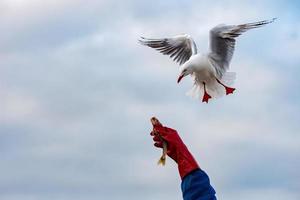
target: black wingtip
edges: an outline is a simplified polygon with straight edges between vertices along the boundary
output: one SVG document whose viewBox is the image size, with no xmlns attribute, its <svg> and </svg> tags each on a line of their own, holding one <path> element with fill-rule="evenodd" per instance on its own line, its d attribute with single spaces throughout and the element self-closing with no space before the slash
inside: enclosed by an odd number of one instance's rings
<svg viewBox="0 0 300 200">
<path fill-rule="evenodd" d="M 265 20 L 260 22 L 260 25 L 264 25 L 272 23 L 278 18 L 275 17 L 269 20 Z"/>
<path fill-rule="evenodd" d="M 272 19 L 263 21 L 265 25 L 266 24 L 272 23 L 276 20 L 278 19 L 275 17 L 273 18 Z"/>
<path fill-rule="evenodd" d="M 274 19 L 273 17 L 271 21 L 270 19 L 270 23 L 275 22 L 273 21 L 277 20 L 277 17 L 274 17 Z"/>
<path fill-rule="evenodd" d="M 142 36 L 140 36 L 139 40 L 138 38 L 138 43 L 142 45 L 145 45 L 145 41 L 144 41 L 146 38 Z"/>
</svg>

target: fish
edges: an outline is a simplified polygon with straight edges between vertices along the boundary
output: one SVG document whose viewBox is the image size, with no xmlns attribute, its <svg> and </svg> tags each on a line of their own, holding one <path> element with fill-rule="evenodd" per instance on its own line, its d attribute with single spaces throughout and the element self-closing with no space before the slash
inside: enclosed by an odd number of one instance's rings
<svg viewBox="0 0 300 200">
<path fill-rule="evenodd" d="M 159 137 L 161 139 L 162 143 L 162 154 L 157 163 L 159 165 L 165 166 L 166 162 L 167 152 L 167 144 L 166 140 L 163 139 L 163 138 L 154 128 L 155 125 L 162 125 L 159 120 L 155 117 L 152 117 L 150 120 L 153 126 L 153 131 L 152 131 L 154 135 Z"/>
</svg>

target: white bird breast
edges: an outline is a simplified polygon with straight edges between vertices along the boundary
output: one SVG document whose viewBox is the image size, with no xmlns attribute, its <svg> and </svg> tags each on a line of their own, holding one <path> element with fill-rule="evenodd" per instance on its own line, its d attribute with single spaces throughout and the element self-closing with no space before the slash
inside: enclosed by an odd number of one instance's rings
<svg viewBox="0 0 300 200">
<path fill-rule="evenodd" d="M 198 79 L 205 81 L 206 79 L 206 81 L 215 77 L 216 73 L 215 69 L 211 64 L 208 59 L 207 55 L 201 55 L 197 54 L 197 55 L 192 56 L 187 62 L 186 64 L 192 67 L 195 72 Z"/>
</svg>

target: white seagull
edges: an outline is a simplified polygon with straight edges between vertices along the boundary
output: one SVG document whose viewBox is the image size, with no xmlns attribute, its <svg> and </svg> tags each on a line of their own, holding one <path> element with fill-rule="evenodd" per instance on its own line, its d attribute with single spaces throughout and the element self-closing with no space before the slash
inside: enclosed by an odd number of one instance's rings
<svg viewBox="0 0 300 200">
<path fill-rule="evenodd" d="M 194 97 L 198 98 L 202 97 L 202 102 L 208 103 L 210 98 L 215 98 L 233 93 L 236 88 L 229 87 L 228 85 L 232 84 L 235 78 L 235 72 L 227 72 L 230 62 L 232 58 L 235 46 L 235 38 L 247 31 L 251 29 L 260 27 L 273 22 L 276 18 L 271 19 L 273 20 L 267 20 L 251 23 L 236 25 L 229 25 L 221 24 L 215 27 L 210 30 L 210 52 L 206 54 L 197 53 L 197 48 L 193 39 L 187 34 L 180 35 L 169 38 L 155 39 L 148 39 L 143 37 L 138 41 L 142 44 L 156 49 L 165 55 L 169 55 L 176 62 L 180 63 L 180 74 L 177 81 L 179 83 L 184 76 L 191 75 L 194 80 L 194 86 L 188 94 Z"/>
</svg>

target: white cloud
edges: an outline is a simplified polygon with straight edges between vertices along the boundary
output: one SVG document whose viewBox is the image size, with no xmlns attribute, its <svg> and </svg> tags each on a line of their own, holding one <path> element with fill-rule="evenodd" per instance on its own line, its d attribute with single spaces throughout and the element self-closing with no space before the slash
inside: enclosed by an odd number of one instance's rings
<svg viewBox="0 0 300 200">
<path fill-rule="evenodd" d="M 271 198 L 273 193 L 279 198 L 298 199 L 296 170 L 300 165 L 296 160 L 299 156 L 298 118 L 299 98 L 292 99 L 288 96 L 294 93 L 294 89 L 283 90 L 292 82 L 281 82 L 282 70 L 274 60 L 280 60 L 283 69 L 297 62 L 294 47 L 297 43 L 297 24 L 291 20 L 288 27 L 277 22 L 263 29 L 252 30 L 239 39 L 231 70 L 237 72 L 236 94 L 213 101 L 207 106 L 184 95 L 191 86 L 191 80 L 186 79 L 181 85 L 176 85 L 177 67 L 170 59 L 152 50 L 138 45 L 137 38 L 141 35 L 156 37 L 186 32 L 192 35 L 199 45 L 200 52 L 207 50 L 208 31 L 213 25 L 223 22 L 238 23 L 274 17 L 279 12 L 275 4 L 267 1 L 245 2 L 227 1 L 217 1 L 209 3 L 205 1 L 177 2 L 164 1 L 159 3 L 131 1 L 122 2 L 94 1 L 23 1 L 6 1 L 0 3 L 1 15 L 0 26 L 8 30 L 1 40 L 0 93 L 1 97 L 0 128 L 0 145 L 4 153 L 0 169 L 6 172 L 0 181 L 0 197 L 6 199 L 74 199 L 181 199 L 179 177 L 174 163 L 169 158 L 167 168 L 160 168 L 155 165 L 161 151 L 153 149 L 149 132 L 151 128 L 149 118 L 155 115 L 168 125 L 178 130 L 203 168 L 208 171 L 221 199 Z M 295 79 L 298 71 L 295 67 L 290 67 L 285 80 Z M 286 44 L 284 34 L 295 33 L 293 40 Z M 282 44 L 284 48 L 282 60 L 276 53 Z M 265 43 L 259 41 L 264 37 Z"/>
<path fill-rule="evenodd" d="M 0 103 L 2 108 L 0 114 L 0 121 L 13 124 L 22 121 L 30 121 L 37 117 L 40 110 L 37 100 L 30 96 L 16 91 L 8 90 L 5 88 L 0 88 Z"/>
</svg>

